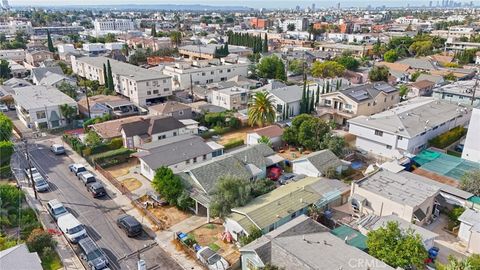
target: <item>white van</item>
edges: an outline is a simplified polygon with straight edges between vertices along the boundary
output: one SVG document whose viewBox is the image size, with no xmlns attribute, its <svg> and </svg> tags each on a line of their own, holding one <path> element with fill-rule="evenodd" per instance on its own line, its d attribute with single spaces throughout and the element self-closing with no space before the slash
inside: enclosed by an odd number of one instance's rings
<svg viewBox="0 0 480 270">
<path fill-rule="evenodd" d="M 71 213 L 69 213 L 59 217 L 57 221 L 58 226 L 70 242 L 75 243 L 76 243 L 87 235 L 86 232 L 84 225 L 79 222 Z"/>
</svg>

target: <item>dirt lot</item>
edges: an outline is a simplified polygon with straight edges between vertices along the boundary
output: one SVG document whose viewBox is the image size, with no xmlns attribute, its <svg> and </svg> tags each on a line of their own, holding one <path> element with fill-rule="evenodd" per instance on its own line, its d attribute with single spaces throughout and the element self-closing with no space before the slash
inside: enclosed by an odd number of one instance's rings
<svg viewBox="0 0 480 270">
<path fill-rule="evenodd" d="M 302 157 L 311 153 L 311 151 L 303 151 L 303 153 L 300 153 L 297 148 L 293 147 L 286 147 L 284 148 L 279 150 L 278 153 L 279 155 L 288 160 L 293 160 Z"/>
<path fill-rule="evenodd" d="M 195 239 L 199 245 L 204 246 L 208 246 L 219 253 L 223 257 L 228 261 L 230 265 L 234 264 L 240 258 L 240 254 L 237 247 L 233 244 L 222 241 L 222 234 L 225 229 L 221 224 L 213 223 L 209 223 L 211 224 L 206 224 L 188 233 L 194 235 Z"/>
<path fill-rule="evenodd" d="M 119 165 L 110 167 L 106 169 L 112 176 L 116 178 L 126 175 L 131 169 L 137 165 L 137 160 L 132 158 L 128 163 L 123 163 Z"/>
<path fill-rule="evenodd" d="M 186 219 L 192 215 L 186 212 L 183 212 L 172 206 L 158 206 L 160 207 L 150 208 L 147 210 L 149 211 L 155 215 L 159 220 L 163 222 L 164 226 L 163 230 L 164 229 L 167 229 L 176 224 Z"/>
<path fill-rule="evenodd" d="M 247 135 L 246 134 L 254 130 L 254 128 L 250 127 L 245 127 L 247 128 L 242 128 L 242 129 L 231 132 L 221 135 L 221 138 L 216 142 L 223 145 L 233 140 L 243 139 L 246 144 Z"/>
<path fill-rule="evenodd" d="M 138 180 L 134 178 L 128 178 L 121 181 L 121 182 L 129 191 L 133 191 L 141 187 L 142 185 L 142 183 Z"/>
</svg>

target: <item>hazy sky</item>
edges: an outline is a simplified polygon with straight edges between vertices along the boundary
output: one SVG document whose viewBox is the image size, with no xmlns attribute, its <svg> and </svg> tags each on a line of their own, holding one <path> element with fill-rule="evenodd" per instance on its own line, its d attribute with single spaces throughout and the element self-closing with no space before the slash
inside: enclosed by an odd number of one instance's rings
<svg viewBox="0 0 480 270">
<path fill-rule="evenodd" d="M 383 5 L 390 6 L 405 6 L 409 3 L 411 6 L 420 5 L 428 5 L 430 0 L 385 0 L 381 1 L 377 0 L 347 0 L 313 1 L 299 0 L 295 1 L 291 0 L 203 0 L 183 0 L 179 1 L 165 0 L 105 0 L 101 1 L 95 0 L 84 0 L 80 1 L 76 0 L 9 0 L 10 6 L 37 6 L 46 5 L 50 6 L 67 5 L 91 5 L 128 4 L 132 3 L 135 4 L 194 4 L 217 5 L 234 5 L 247 6 L 257 8 L 265 7 L 270 8 L 278 7 L 279 8 L 292 8 L 299 4 L 302 7 L 309 6 L 313 3 L 315 3 L 316 7 L 327 7 L 336 6 L 336 4 L 340 2 L 342 6 L 368 6 L 366 5 L 379 6 Z M 438 1 L 433 0 L 434 7 Z M 468 2 L 465 0 L 460 0 L 460 2 Z"/>
</svg>

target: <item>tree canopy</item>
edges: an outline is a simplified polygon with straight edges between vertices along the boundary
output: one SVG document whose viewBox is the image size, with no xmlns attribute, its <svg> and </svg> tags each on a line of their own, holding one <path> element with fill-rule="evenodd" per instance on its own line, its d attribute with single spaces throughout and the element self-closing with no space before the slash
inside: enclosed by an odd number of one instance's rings
<svg viewBox="0 0 480 270">
<path fill-rule="evenodd" d="M 348 70 L 354 71 L 357 70 L 360 64 L 360 63 L 357 59 L 350 55 L 343 55 L 335 59 L 336 62 L 343 66 Z"/>
<path fill-rule="evenodd" d="M 263 57 L 257 65 L 256 68 L 258 76 L 268 79 L 276 79 L 284 81 L 286 80 L 285 67 L 283 62 L 279 57 L 275 55 L 273 55 L 269 56 Z"/>
<path fill-rule="evenodd" d="M 248 181 L 244 179 L 239 178 L 230 176 L 221 176 L 218 180 L 215 186 L 215 192 L 213 196 L 211 206 L 212 216 L 225 217 L 230 213 L 231 209 L 237 207 L 246 205 L 252 198 L 252 194 L 251 187 Z"/>
<path fill-rule="evenodd" d="M 395 268 L 400 267 L 406 269 L 412 266 L 418 267 L 418 269 L 423 269 L 424 261 L 429 256 L 423 244 L 423 240 L 419 234 L 415 234 L 413 229 L 404 230 L 400 229 L 397 222 L 389 222 L 387 225 L 376 230 L 370 231 L 367 235 L 367 245 L 369 252 L 369 254 Z"/>
<path fill-rule="evenodd" d="M 183 184 L 179 176 L 175 175 L 171 169 L 167 167 L 162 166 L 156 170 L 154 178 L 152 182 L 153 187 L 169 204 L 173 205 L 177 205 L 178 199 L 182 193 L 184 189 Z"/>
<path fill-rule="evenodd" d="M 471 170 L 473 171 L 466 172 L 462 177 L 460 181 L 460 186 L 459 186 L 461 189 L 474 194 L 477 196 L 480 196 L 480 170 Z"/>
<path fill-rule="evenodd" d="M 388 81 L 389 74 L 389 70 L 387 67 L 383 66 L 374 66 L 369 72 L 368 74 L 369 78 L 372 82 L 379 81 Z"/>
<path fill-rule="evenodd" d="M 1 112 L 0 113 L 0 141 L 9 141 L 12 135 L 13 126 L 13 122 L 12 121 L 8 116 Z"/>
<path fill-rule="evenodd" d="M 332 78 L 342 76 L 345 70 L 344 66 L 334 61 L 325 61 L 323 62 L 317 61 L 312 64 L 311 72 L 312 76 L 316 77 L 325 78 Z"/>
<path fill-rule="evenodd" d="M 248 120 L 250 125 L 255 125 L 262 126 L 273 123 L 275 120 L 276 114 L 274 105 L 271 97 L 268 92 L 264 91 L 262 92 L 257 92 L 251 99 L 249 103 L 248 110 Z"/>
<path fill-rule="evenodd" d="M 392 49 L 393 50 L 390 50 L 384 53 L 384 57 L 383 55 L 385 61 L 388 62 L 392 63 L 398 60 L 398 56 L 397 51 Z"/>
</svg>

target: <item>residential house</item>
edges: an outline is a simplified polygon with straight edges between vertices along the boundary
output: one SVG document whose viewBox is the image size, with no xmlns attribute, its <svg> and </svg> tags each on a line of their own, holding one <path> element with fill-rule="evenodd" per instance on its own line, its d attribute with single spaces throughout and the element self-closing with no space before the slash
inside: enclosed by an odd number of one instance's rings
<svg viewBox="0 0 480 270">
<path fill-rule="evenodd" d="M 178 174 L 184 181 L 186 185 L 191 197 L 195 202 L 195 213 L 199 215 L 205 215 L 209 218 L 209 210 L 211 201 L 211 197 L 214 192 L 215 186 L 219 178 L 226 176 L 237 177 L 241 179 L 251 180 L 262 179 L 266 178 L 267 170 L 271 167 L 283 162 L 284 158 L 274 152 L 271 148 L 264 144 L 249 146 L 236 150 L 202 163 L 190 166 L 182 172 Z"/>
<path fill-rule="evenodd" d="M 480 163 L 480 142 L 479 138 L 480 130 L 480 109 L 476 108 L 473 108 L 471 117 L 468 128 L 467 134 L 465 140 L 464 147 L 462 153 L 462 158 L 473 162 Z"/>
<path fill-rule="evenodd" d="M 57 87 L 65 83 L 75 87 L 76 89 L 77 87 L 76 80 L 70 77 L 69 77 L 59 74 L 51 72 L 47 72 L 43 78 L 39 81 L 38 85 L 54 86 Z"/>
<path fill-rule="evenodd" d="M 480 95 L 475 95 L 476 80 L 467 80 L 463 81 L 458 81 L 440 86 L 433 89 L 432 97 L 436 99 L 441 100 L 454 104 L 461 104 L 467 106 L 471 106 L 475 107 L 480 105 Z"/>
<path fill-rule="evenodd" d="M 406 96 L 410 98 L 422 96 L 431 96 L 434 88 L 435 87 L 435 83 L 428 80 L 417 80 L 417 81 L 409 85 L 410 90 Z"/>
<path fill-rule="evenodd" d="M 67 104 L 77 109 L 77 103 L 71 98 L 54 87 L 48 86 L 26 86 L 24 87 L 19 87 L 14 89 L 15 93 L 14 98 L 16 105 L 16 109 L 17 115 L 23 124 L 29 128 L 42 129 L 50 129 L 62 127 L 66 125 L 68 120 L 61 114 L 60 106 Z"/>
<path fill-rule="evenodd" d="M 477 209 L 471 209 L 467 208 L 458 219 L 461 222 L 458 234 L 458 238 L 466 244 L 467 250 L 468 252 L 476 254 L 480 254 L 480 211 Z"/>
<path fill-rule="evenodd" d="M 212 159 L 212 158 L 223 154 L 223 146 L 212 141 L 210 142 L 206 142 L 201 137 L 190 134 L 185 134 L 156 141 L 144 144 L 138 147 L 138 152 L 133 154 L 140 162 L 140 173 L 152 182 L 156 170 L 162 166 L 170 168 L 175 174 L 185 169 L 192 164 L 194 165 Z"/>
<path fill-rule="evenodd" d="M 54 60 L 54 55 L 52 52 L 44 50 L 39 50 L 35 51 L 30 51 L 26 53 L 25 58 L 26 63 L 32 67 L 39 67 L 41 63 L 42 63 L 47 60 Z"/>
<path fill-rule="evenodd" d="M 277 148 L 277 147 L 281 147 L 283 143 L 282 137 L 284 130 L 280 126 L 276 125 L 272 125 L 264 127 L 255 129 L 251 132 L 247 133 L 247 145 L 254 145 L 259 144 L 259 140 L 261 137 L 265 137 L 269 139 L 272 147 Z"/>
<path fill-rule="evenodd" d="M 303 90 L 302 86 L 293 85 L 279 88 L 267 89 L 270 95 L 273 104 L 274 104 L 276 111 L 276 121 L 283 121 L 290 118 L 300 114 L 300 109 Z"/>
<path fill-rule="evenodd" d="M 33 85 L 28 81 L 24 79 L 15 78 L 11 78 L 3 82 L 3 86 L 5 86 L 13 88 L 29 86 Z"/>
<path fill-rule="evenodd" d="M 414 234 L 419 234 L 422 240 L 422 242 L 426 250 L 428 250 L 434 246 L 435 240 L 439 235 L 429 230 L 411 223 L 395 215 L 378 216 L 374 214 L 372 214 L 364 217 L 357 222 L 359 230 L 362 234 L 366 235 L 370 232 L 381 228 L 386 227 L 389 222 L 393 222 L 397 223 L 400 229 L 405 231 L 409 230 L 413 230 Z"/>
<path fill-rule="evenodd" d="M 172 94 L 172 82 L 170 77 L 157 72 L 132 65 L 104 57 L 82 57 L 80 58 L 72 57 L 72 68 L 74 73 L 86 79 L 98 81 L 100 85 L 104 85 L 104 66 L 109 61 L 111 66 L 115 92 L 129 98 L 134 103 L 139 106 L 146 106 L 147 104 L 154 103 L 158 101 L 162 101 Z"/>
<path fill-rule="evenodd" d="M 10 50 L 0 50 L 0 59 L 8 60 L 12 60 L 18 62 L 23 62 L 25 59 L 25 50 L 23 49 L 14 49 Z"/>
<path fill-rule="evenodd" d="M 343 162 L 329 149 L 317 151 L 309 154 L 300 158 L 291 161 L 292 165 L 292 169 L 293 173 L 306 175 L 312 177 L 318 177 L 325 176 L 331 170 L 335 173 L 340 173 L 346 169 L 347 165 Z"/>
<path fill-rule="evenodd" d="M 177 119 L 192 119 L 192 108 L 183 103 L 175 101 L 167 101 L 165 102 L 160 104 L 152 105 L 154 106 L 149 106 L 148 110 L 150 115 L 161 116 L 171 116 Z"/>
<path fill-rule="evenodd" d="M 31 76 L 32 82 L 36 85 L 40 85 L 40 81 L 41 81 L 50 74 L 54 73 L 62 76 L 66 76 L 60 66 L 53 66 L 51 67 L 41 67 L 33 68 L 31 71 Z"/>
<path fill-rule="evenodd" d="M 153 116 L 155 117 L 143 118 L 137 121 L 122 124 L 121 131 L 124 144 L 124 147 L 132 149 L 138 148 L 143 144 L 181 135 L 186 134 L 198 134 L 198 129 L 193 125 L 186 125 L 179 120 L 169 116 Z"/>
<path fill-rule="evenodd" d="M 226 218 L 224 224 L 225 230 L 231 234 L 234 240 L 238 241 L 241 237 L 249 235 L 255 229 L 260 229 L 264 235 L 274 230 L 282 225 L 299 216 L 307 213 L 308 209 L 313 205 L 321 210 L 325 210 L 333 206 L 338 206 L 346 202 L 348 197 L 348 186 L 342 182 L 338 180 L 323 179 L 315 177 L 307 177 L 280 187 L 266 194 L 260 196 L 254 199 L 244 206 L 231 209 L 232 213 Z"/>
<path fill-rule="evenodd" d="M 244 88 L 236 87 L 227 88 L 218 90 L 212 90 L 212 104 L 218 106 L 222 107 L 228 110 L 239 110 L 247 108 L 249 90 Z"/>
<path fill-rule="evenodd" d="M 179 90 L 190 89 L 194 85 L 205 85 L 213 83 L 226 81 L 239 75 L 244 76 L 248 76 L 248 63 L 241 63 L 239 62 L 235 63 L 221 62 L 217 58 L 210 61 L 203 60 L 190 62 L 178 62 L 173 65 L 169 65 L 165 66 L 162 72 L 167 76 L 171 76 L 173 83 L 173 90 Z"/>
<path fill-rule="evenodd" d="M 285 270 L 295 270 L 297 269 L 314 270 L 351 269 L 366 270 L 393 270 L 393 268 L 363 251 L 346 243 L 346 240 L 338 238 L 328 228 L 305 215 L 301 215 L 248 244 L 240 248 L 242 270 L 248 270 L 261 269 L 268 264 L 274 265 Z"/>
<path fill-rule="evenodd" d="M 384 82 L 374 83 L 351 87 L 344 90 L 327 93 L 320 95 L 319 104 L 317 108 L 317 114 L 319 117 L 328 121 L 331 120 L 342 125 L 346 125 L 348 120 L 360 115 L 368 116 L 385 110 L 397 104 L 400 100 L 399 91 L 394 87 Z"/>
<path fill-rule="evenodd" d="M 431 219 L 434 213 L 438 214 L 438 202 L 436 198 L 440 193 L 440 188 L 435 185 L 431 185 L 429 180 L 425 181 L 425 177 L 404 171 L 397 173 L 381 169 L 357 181 L 352 182 L 350 199 L 353 210 L 357 215 L 361 217 L 365 215 L 374 214 L 378 216 L 384 216 L 395 215 L 404 220 L 421 226 Z"/>
<path fill-rule="evenodd" d="M 321 51 L 325 51 L 333 53 L 333 56 L 340 55 L 344 53 L 344 52 L 348 52 L 352 53 L 356 56 L 361 57 L 365 56 L 369 54 L 373 48 L 373 45 L 353 45 L 338 43 L 320 43 L 317 48 Z"/>
<path fill-rule="evenodd" d="M 43 269 L 41 260 L 37 252 L 30 252 L 27 247 L 27 246 L 24 242 L 23 244 L 19 244 L 13 247 L 0 251 L 0 264 L 2 267 L 2 269 L 35 270 L 41 270 Z"/>
<path fill-rule="evenodd" d="M 29 70 L 28 70 L 22 65 L 18 63 L 13 60 L 7 59 L 7 61 L 9 64 L 10 71 L 10 75 L 15 78 L 24 78 L 28 76 L 30 72 Z"/>
<path fill-rule="evenodd" d="M 399 158 L 408 153 L 414 154 L 426 148 L 429 140 L 455 127 L 464 125 L 470 120 L 471 109 L 426 97 L 419 97 L 401 103 L 397 106 L 386 111 L 369 116 L 361 115 L 355 118 L 348 120 L 350 133 L 356 136 L 356 147 L 372 154 L 390 158 Z"/>
<path fill-rule="evenodd" d="M 90 112 L 88 109 L 86 96 L 78 101 L 79 112 L 88 117 L 92 118 L 99 117 L 109 114 L 114 118 L 120 118 L 140 114 L 140 109 L 134 104 L 129 100 L 125 98 L 120 96 L 100 95 L 96 95 L 88 98 L 88 104 L 90 107 Z"/>
<path fill-rule="evenodd" d="M 89 126 L 92 130 L 96 132 L 103 140 L 109 140 L 115 138 L 121 138 L 122 136 L 122 125 L 128 123 L 135 122 L 139 121 L 143 119 L 141 116 L 129 116 L 131 117 L 122 118 L 108 121 L 94 124 Z"/>
<path fill-rule="evenodd" d="M 106 52 L 105 44 L 103 43 L 84 43 L 82 47 L 83 51 L 87 53 L 90 56 L 94 56 L 102 54 Z"/>
</svg>

